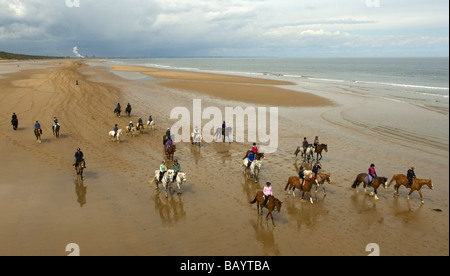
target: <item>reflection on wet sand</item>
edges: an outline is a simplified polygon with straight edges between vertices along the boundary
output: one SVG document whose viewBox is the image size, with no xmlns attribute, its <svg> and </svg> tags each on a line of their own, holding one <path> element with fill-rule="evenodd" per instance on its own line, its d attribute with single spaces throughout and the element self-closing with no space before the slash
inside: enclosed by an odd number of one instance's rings
<svg viewBox="0 0 450 276">
<path fill-rule="evenodd" d="M 86 198 L 87 188 L 84 184 L 83 180 L 76 179 L 75 181 L 74 179 L 75 185 L 75 189 L 77 196 L 77 201 L 80 205 L 80 207 L 82 207 L 87 203 Z"/>
<path fill-rule="evenodd" d="M 264 217 L 258 216 L 257 220 L 250 220 L 249 224 L 250 223 L 253 228 L 255 232 L 255 238 L 258 243 L 262 245 L 262 250 L 264 253 L 264 255 L 272 255 L 279 256 L 280 254 L 279 244 L 275 241 L 274 230 L 275 227 L 270 224 Z"/>
<path fill-rule="evenodd" d="M 176 196 L 172 196 L 168 198 L 161 199 L 160 195 L 161 194 L 157 193 L 151 198 L 154 203 L 154 210 L 158 213 L 161 220 L 163 226 L 168 227 L 174 226 L 176 224 L 186 219 L 186 210 L 185 212 L 182 196 L 178 195 Z"/>
</svg>

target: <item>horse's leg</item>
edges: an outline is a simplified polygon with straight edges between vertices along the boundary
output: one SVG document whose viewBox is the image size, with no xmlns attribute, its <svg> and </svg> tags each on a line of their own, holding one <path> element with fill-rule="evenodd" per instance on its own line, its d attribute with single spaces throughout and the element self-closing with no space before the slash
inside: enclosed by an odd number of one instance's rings
<svg viewBox="0 0 450 276">
<path fill-rule="evenodd" d="M 408 198 L 406 199 L 410 200 L 410 196 L 413 192 L 414 191 L 411 187 L 409 194 L 408 193 Z"/>
<path fill-rule="evenodd" d="M 309 194 L 311 204 L 314 204 L 313 201 L 311 193 L 311 191 L 308 192 Z"/>
<path fill-rule="evenodd" d="M 424 204 L 424 202 L 421 191 L 422 190 L 418 190 L 419 196 L 420 194 L 421 204 Z"/>
</svg>

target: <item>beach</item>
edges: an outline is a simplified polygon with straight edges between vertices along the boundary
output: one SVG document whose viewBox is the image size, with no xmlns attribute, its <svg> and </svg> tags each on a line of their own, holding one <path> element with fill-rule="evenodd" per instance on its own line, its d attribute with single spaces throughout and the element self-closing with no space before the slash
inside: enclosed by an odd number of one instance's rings
<svg viewBox="0 0 450 276">
<path fill-rule="evenodd" d="M 373 243 L 379 244 L 381 256 L 449 255 L 449 176 L 448 113 L 374 96 L 350 94 L 340 87 L 328 85 L 319 93 L 310 91 L 316 83 L 306 83 L 302 86 L 283 81 L 157 69 L 134 66 L 106 66 L 101 62 L 78 60 L 54 60 L 43 62 L 0 63 L 0 151 L 3 157 L 0 162 L 0 206 L 4 211 L 0 216 L 0 255 L 67 255 L 66 244 L 79 244 L 81 255 L 170 256 L 322 256 L 334 255 L 367 256 L 366 245 Z M 166 199 L 164 191 L 158 192 L 151 181 L 164 156 L 162 141 L 165 131 L 177 121 L 169 118 L 173 108 L 184 107 L 192 113 L 194 99 L 201 99 L 203 107 L 216 107 L 220 110 L 230 107 L 278 107 L 278 149 L 264 158 L 259 182 L 248 179 L 243 175 L 242 159 L 252 143 L 204 143 L 199 147 L 186 142 L 178 142 L 175 156 L 188 176 L 181 195 L 173 194 Z M 290 195 L 284 190 L 289 176 L 298 175 L 299 166 L 311 167 L 292 154 L 306 136 L 311 143 L 316 135 L 329 146 L 321 161 L 322 171 L 331 174 L 331 184 L 326 184 L 326 196 L 322 190 L 312 194 L 314 202 Z M 418 178 L 432 179 L 434 190 L 422 187 L 425 204 L 421 204 L 417 191 L 407 200 L 408 191 L 403 186 L 398 197 L 393 196 L 393 186 L 378 189 L 379 201 L 365 193 L 361 186 L 358 194 L 350 188 L 357 174 L 365 172 L 371 163 L 375 163 L 378 175 L 390 179 L 395 174 L 404 173 L 414 164 Z M 255 205 L 249 203 L 268 180 L 272 183 L 275 196 L 283 202 L 280 213 L 274 212 L 274 223 L 258 215 Z M 156 122 L 156 130 L 146 129 L 143 135 L 131 136 L 123 135 L 121 143 L 115 143 L 107 136 L 116 123 L 123 130 L 132 119 L 134 125 L 140 117 L 145 123 L 150 114 Z M 78 181 L 73 165 L 77 147 L 83 151 L 86 162 L 84 181 Z M 117 103 L 133 105 L 131 117 L 116 117 L 113 112 Z M 38 144 L 32 132 L 37 119 L 43 127 L 43 142 Z M 57 140 L 51 133 L 52 119 L 56 116 L 61 124 L 61 137 Z M 10 122 L 13 111 L 19 116 L 19 130 L 13 131 Z M 135 79 L 119 76 L 120 72 L 132 73 Z"/>
</svg>

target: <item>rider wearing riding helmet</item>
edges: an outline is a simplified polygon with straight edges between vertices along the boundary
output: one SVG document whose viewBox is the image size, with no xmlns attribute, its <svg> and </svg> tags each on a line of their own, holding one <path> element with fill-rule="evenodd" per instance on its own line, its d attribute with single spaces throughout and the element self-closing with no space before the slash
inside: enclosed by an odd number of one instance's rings
<svg viewBox="0 0 450 276">
<path fill-rule="evenodd" d="M 160 166 L 159 178 L 159 182 L 161 182 L 164 175 L 167 171 L 167 167 L 165 161 L 163 160 Z"/>
<path fill-rule="evenodd" d="M 262 205 L 262 207 L 265 207 L 271 196 L 273 196 L 273 194 L 271 184 L 270 182 L 267 182 L 266 185 L 263 190 L 264 197 L 265 199 Z"/>
<path fill-rule="evenodd" d="M 137 126 L 137 129 L 141 128 L 139 127 L 144 125 L 143 124 L 142 118 L 139 118 Z"/>
<path fill-rule="evenodd" d="M 84 155 L 80 148 L 77 148 L 77 152 L 75 154 L 75 162 L 74 166 L 77 167 L 80 162 L 83 162 L 83 167 L 86 168 L 84 157 Z"/>
<path fill-rule="evenodd" d="M 299 171 L 299 177 L 301 190 L 302 189 L 304 182 L 305 177 L 304 172 L 304 167 L 302 166 L 300 166 Z"/>
<path fill-rule="evenodd" d="M 181 168 L 180 164 L 179 164 L 177 159 L 175 159 L 174 162 L 173 166 L 174 174 L 172 182 L 175 182 L 176 178 L 178 174 L 181 170 Z"/>
<path fill-rule="evenodd" d="M 250 167 L 252 163 L 255 159 L 255 153 L 252 151 L 251 151 L 248 156 L 248 160 L 247 169 L 250 168 Z"/>
</svg>

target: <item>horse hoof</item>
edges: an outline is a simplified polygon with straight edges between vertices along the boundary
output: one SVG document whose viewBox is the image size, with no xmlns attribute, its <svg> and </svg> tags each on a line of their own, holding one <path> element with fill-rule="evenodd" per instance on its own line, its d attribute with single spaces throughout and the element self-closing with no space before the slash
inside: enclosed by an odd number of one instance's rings
<svg viewBox="0 0 450 276">
<path fill-rule="evenodd" d="M 424 204 L 424 201 L 422 201 L 421 204 Z"/>
</svg>

